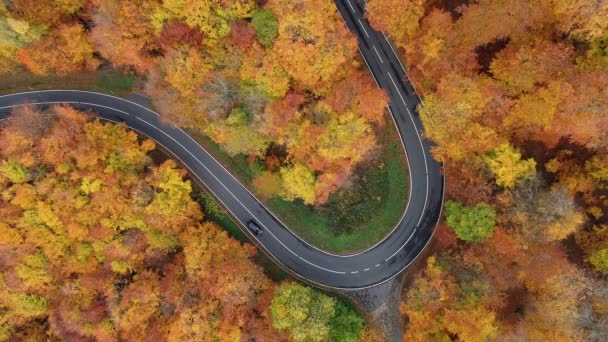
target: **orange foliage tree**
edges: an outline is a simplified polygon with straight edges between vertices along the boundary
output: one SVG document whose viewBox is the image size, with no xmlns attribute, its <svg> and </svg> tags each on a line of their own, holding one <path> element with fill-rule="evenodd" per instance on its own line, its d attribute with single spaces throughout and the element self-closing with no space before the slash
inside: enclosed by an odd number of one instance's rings
<svg viewBox="0 0 608 342">
<path fill-rule="evenodd" d="M 94 49 L 89 40 L 87 32 L 86 34 L 81 25 L 76 24 L 74 25 L 62 25 L 26 48 L 18 51 L 18 56 L 20 60 L 29 70 L 35 74 L 43 76 L 50 74 L 64 75 L 75 72 L 86 70 L 91 71 L 97 69 L 101 62 L 93 56 Z"/>
</svg>

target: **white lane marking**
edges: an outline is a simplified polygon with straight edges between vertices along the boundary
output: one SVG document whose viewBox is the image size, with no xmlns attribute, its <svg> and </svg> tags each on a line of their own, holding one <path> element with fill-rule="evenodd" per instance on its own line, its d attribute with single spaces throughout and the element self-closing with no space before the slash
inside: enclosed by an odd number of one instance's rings
<svg viewBox="0 0 608 342">
<path fill-rule="evenodd" d="M 303 261 L 312 265 L 313 266 L 320 268 L 329 272 L 340 274 L 346 274 L 346 272 L 340 272 L 327 269 L 311 263 L 309 262 L 305 259 L 296 254 L 288 248 L 287 248 L 290 252 L 299 258 Z M 216 195 L 216 199 L 236 218 L 237 217 L 235 213 L 218 197 Z M 134 128 L 130 127 L 128 128 L 136 131 L 145 136 L 148 136 L 145 133 Z M 181 161 L 183 165 L 189 169 L 185 162 L 184 162 L 178 157 L 174 155 L 173 156 Z M 277 241 L 283 245 L 281 241 L 277 239 L 277 238 L 270 230 L 269 232 Z M 201 182 L 201 183 L 205 183 L 191 170 L 190 170 L 193 175 L 198 178 Z M 102 120 L 113 121 L 111 122 L 119 123 L 121 123 L 110 119 L 104 118 L 102 118 Z M 161 143 L 159 142 L 155 142 L 157 143 L 167 150 L 171 151 Z M 155 127 L 158 130 L 162 132 L 166 135 L 168 135 L 166 133 L 159 129 Z M 206 168 L 201 162 L 197 160 L 198 162 Z M 293 271 L 294 273 L 298 274 L 297 272 Z M 137 116 L 136 119 L 140 119 Z M 149 126 L 150 124 L 146 122 Z M 245 209 L 248 211 L 246 207 Z M 256 240 L 258 240 L 256 236 Z M 243 224 L 245 223 L 240 222 Z M 188 151 L 187 148 L 186 151 Z M 319 284 L 321 283 L 316 283 Z"/>
<path fill-rule="evenodd" d="M 437 230 L 435 228 L 431 233 L 431 237 L 427 240 L 422 249 L 417 253 L 416 257 L 412 258 L 405 266 L 401 268 L 401 271 L 394 274 L 388 278 L 380 282 L 373 285 L 370 285 L 357 288 L 355 289 L 365 289 L 381 285 L 391 280 L 397 276 L 402 271 L 408 268 L 422 253 L 433 239 L 432 238 Z M 439 215 L 437 220 L 434 225 L 437 226 L 442 215 L 443 207 L 441 205 Z M 445 189 L 446 178 L 444 175 L 443 180 L 443 189 Z M 445 199 L 445 190 L 442 193 L 442 204 Z M 341 288 L 339 289 L 350 290 L 347 288 Z M 380 265 L 375 265 L 378 266 Z"/>
<path fill-rule="evenodd" d="M 371 68 L 367 60 L 361 50 L 359 46 L 358 47 L 358 48 L 363 59 L 369 70 L 371 75 L 375 82 L 378 88 L 382 88 L 380 87 L 375 75 L 374 74 L 371 70 Z"/>
<path fill-rule="evenodd" d="M 399 56 L 394 48 L 392 44 L 384 32 L 382 32 L 383 35 L 388 44 L 399 63 L 410 84 L 414 90 L 416 94 L 416 95 L 420 100 L 422 105 L 424 105 L 423 99 L 420 97 L 418 92 L 415 86 L 400 59 Z"/>
<path fill-rule="evenodd" d="M 360 272 L 358 271 L 352 271 L 349 273 L 354 274 L 356 274 Z"/>
<path fill-rule="evenodd" d="M 396 90 L 408 113 L 413 125 L 419 141 L 423 154 L 425 165 L 426 173 L 428 173 L 428 166 L 423 144 L 421 140 L 420 135 L 416 126 L 412 115 L 403 97 L 403 96 L 390 72 L 389 71 L 388 75 Z"/>
<path fill-rule="evenodd" d="M 385 258 L 385 262 L 386 262 L 392 258 L 397 254 L 404 248 L 414 235 L 418 227 L 415 227 L 414 231 L 413 232 L 404 244 L 396 251 L 390 256 L 386 259 Z"/>
<path fill-rule="evenodd" d="M 370 34 L 369 36 L 368 32 L 365 27 L 361 21 L 361 19 L 358 19 L 358 22 L 360 26 L 363 30 L 365 34 L 368 37 L 366 38 L 370 38 Z"/>
<path fill-rule="evenodd" d="M 181 147 L 189 154 L 221 185 L 254 219 L 256 217 L 238 198 L 217 176 L 188 149 L 171 136 L 162 130 L 157 128 L 152 124 L 149 123 L 141 118 L 137 117 L 135 118 L 157 129 L 162 133 Z M 266 227 L 262 222 L 258 220 L 258 223 L 263 227 L 287 250 L 305 262 L 313 266 L 318 268 L 332 273 L 341 274 L 345 274 L 345 272 L 331 270 L 315 264 L 303 258 L 293 251 L 288 247 L 279 239 L 273 234 L 271 230 Z"/>
<path fill-rule="evenodd" d="M 355 13 L 356 13 L 356 12 L 350 0 L 347 0 L 347 2 L 350 7 L 352 12 Z"/>
<path fill-rule="evenodd" d="M 135 118 L 145 123 L 164 134 L 171 139 L 180 146 L 187 152 L 217 180 L 235 199 L 246 211 L 254 217 L 255 217 L 245 206 L 220 180 L 197 158 L 187 149 L 182 145 L 166 133 L 157 127 L 138 117 Z M 290 249 L 286 246 L 269 230 L 265 227 L 266 229 L 273 237 L 276 240 L 291 253 L 296 256 L 303 261 L 313 266 L 324 270 L 332 273 L 341 274 L 346 274 L 346 272 L 341 272 L 328 269 L 317 265 L 308 261 L 297 254 Z M 234 217 L 238 219 L 236 214 L 216 195 L 216 198 Z M 131 127 L 128 128 L 138 132 L 143 135 L 147 136 L 145 133 Z M 180 158 L 175 155 L 172 155 L 181 161 L 184 166 L 188 167 L 186 163 L 181 160 Z M 196 176 L 203 184 L 204 182 L 191 170 L 191 174 Z M 159 142 L 155 142 L 157 143 L 167 150 L 171 151 L 161 143 Z M 119 122 L 109 119 L 103 118 L 102 119 L 117 123 Z M 245 224 L 244 221 L 240 223 Z M 262 226 L 264 225 L 260 222 L 259 222 Z M 259 241 L 257 237 L 254 238 Z"/>
<path fill-rule="evenodd" d="M 376 54 L 380 60 L 380 61 L 383 65 L 384 62 L 377 49 L 375 45 L 374 44 L 373 48 Z"/>
<path fill-rule="evenodd" d="M 159 116 L 159 114 L 142 105 L 124 98 L 118 97 L 113 95 L 84 90 L 62 89 L 55 89 L 51 90 L 44 90 L 23 92 L 3 95 L 0 95 L 0 99 L 1 98 L 12 96 L 38 93 L 61 92 L 71 92 L 93 94 L 91 95 L 110 97 L 122 101 L 130 103 L 156 115 Z M 55 103 L 53 102 L 45 102 L 48 103 Z M 65 102 L 58 102 L 61 103 L 67 103 Z"/>
<path fill-rule="evenodd" d="M 382 32 L 383 35 L 388 44 L 391 49 L 393 53 L 397 59 L 403 71 L 408 78 L 409 81 L 409 76 L 406 71 L 406 70 L 399 57 L 388 38 L 384 32 Z"/>
<path fill-rule="evenodd" d="M 157 130 L 172 140 L 194 158 L 218 183 L 243 207 L 252 217 L 256 217 L 220 180 L 195 155 L 184 146 L 167 133 L 152 124 L 141 118 L 136 117 L 136 119 L 145 123 L 151 127 Z M 125 114 L 126 112 L 115 108 L 102 105 L 85 102 L 69 101 L 64 101 L 60 102 L 46 102 L 28 103 L 10 106 L 0 107 L 0 109 L 4 109 L 23 106 L 46 104 L 68 103 L 69 104 L 82 104 L 101 107 L 119 112 Z M 346 274 L 346 272 L 335 271 L 317 265 L 306 260 L 291 250 L 281 241 L 266 227 L 260 222 L 259 222 L 284 248 L 302 260 L 311 265 L 329 272 L 339 274 Z M 234 214 L 220 199 L 216 196 L 229 211 Z M 103 118 L 102 119 L 114 122 L 117 121 Z M 145 135 L 146 134 L 136 129 L 133 129 Z M 185 166 L 187 164 L 182 161 Z M 180 159 L 176 156 L 177 159 Z M 128 127 L 132 129 L 134 128 Z"/>
<path fill-rule="evenodd" d="M 26 105 L 30 105 L 45 104 L 56 104 L 69 103 L 67 102 L 49 102 L 45 103 L 29 103 Z M 13 108 L 15 107 L 13 106 L 3 106 L 5 107 L 0 107 L 0 110 L 4 109 Z"/>
<path fill-rule="evenodd" d="M 130 116 L 130 114 L 129 113 L 112 107 L 108 107 L 103 105 L 96 104 L 84 102 L 77 102 L 78 104 L 82 104 L 94 106 L 100 107 L 112 110 L 119 112 L 128 116 Z"/>
<path fill-rule="evenodd" d="M 417 224 L 417 226 L 419 226 L 424 216 L 424 213 L 426 209 L 428 200 L 429 188 L 429 179 L 428 174 L 427 172 L 426 179 L 426 189 L 424 207 L 423 205 L 422 213 Z"/>
<path fill-rule="evenodd" d="M 10 106 L 0 107 L 0 110 L 3 109 L 13 108 L 19 106 L 41 105 L 56 104 L 81 104 L 100 107 L 112 110 L 119 112 L 128 116 L 130 116 L 130 114 L 126 112 L 112 107 L 108 107 L 103 105 L 95 104 L 86 102 L 72 101 L 49 101 L 47 102 L 34 102 L 17 105 Z"/>
<path fill-rule="evenodd" d="M 365 272 L 370 270 L 370 268 L 365 268 L 363 271 Z"/>
<path fill-rule="evenodd" d="M 426 153 L 425 155 L 423 151 L 423 153 L 425 156 L 424 161 L 426 174 L 428 174 L 428 165 L 426 157 Z M 406 109 L 411 119 L 413 117 L 411 112 L 407 106 L 406 104 Z M 424 147 L 422 146 L 422 142 L 419 136 L 419 139 L 421 147 L 423 150 L 424 152 Z M 417 134 L 418 132 L 418 131 L 415 125 L 416 124 L 414 124 Z"/>
<path fill-rule="evenodd" d="M 375 267 L 378 267 L 382 264 L 376 264 Z"/>
</svg>

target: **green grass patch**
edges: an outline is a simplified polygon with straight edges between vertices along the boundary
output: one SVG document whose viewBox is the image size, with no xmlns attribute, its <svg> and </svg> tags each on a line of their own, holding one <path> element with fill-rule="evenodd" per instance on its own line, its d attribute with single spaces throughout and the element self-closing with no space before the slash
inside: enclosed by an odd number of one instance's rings
<svg viewBox="0 0 608 342">
<path fill-rule="evenodd" d="M 131 92 L 135 83 L 135 77 L 131 75 L 117 74 L 110 74 L 108 75 L 104 74 L 99 77 L 98 82 L 101 87 L 105 88 L 106 91 L 112 93 L 120 93 Z"/>
<path fill-rule="evenodd" d="M 29 91 L 39 90 L 62 89 L 67 89 L 86 90 L 114 94 L 120 96 L 126 96 L 131 92 L 135 84 L 136 80 L 135 76 L 125 74 L 120 70 L 108 68 L 104 68 L 93 72 L 79 73 L 66 76 L 56 76 L 52 75 L 44 77 L 38 76 L 24 70 L 15 74 L 3 75 L 0 81 L 0 94 L 6 94 Z"/>
<path fill-rule="evenodd" d="M 359 171 L 360 180 L 350 189 L 341 190 L 331 196 L 328 204 L 317 208 L 306 206 L 301 201 L 291 202 L 276 198 L 268 201 L 269 206 L 298 236 L 315 246 L 335 253 L 347 253 L 356 252 L 367 248 L 383 239 L 394 227 L 398 223 L 407 202 L 409 191 L 408 171 L 403 162 L 400 145 L 393 143 L 385 148 L 382 158 L 383 167 L 372 166 Z"/>
</svg>

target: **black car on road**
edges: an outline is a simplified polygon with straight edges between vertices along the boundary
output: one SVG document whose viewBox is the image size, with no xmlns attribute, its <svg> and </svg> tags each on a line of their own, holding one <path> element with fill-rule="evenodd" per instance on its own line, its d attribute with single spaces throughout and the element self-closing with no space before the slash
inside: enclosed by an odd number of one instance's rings
<svg viewBox="0 0 608 342">
<path fill-rule="evenodd" d="M 252 220 L 250 221 L 249 221 L 247 225 L 249 230 L 255 235 L 258 236 L 262 234 L 263 232 L 262 228 L 254 221 Z"/>
</svg>

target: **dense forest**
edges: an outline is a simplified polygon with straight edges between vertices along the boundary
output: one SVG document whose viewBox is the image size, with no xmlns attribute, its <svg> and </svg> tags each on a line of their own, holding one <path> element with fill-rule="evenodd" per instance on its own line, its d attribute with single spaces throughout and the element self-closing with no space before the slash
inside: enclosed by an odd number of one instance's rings
<svg viewBox="0 0 608 342">
<path fill-rule="evenodd" d="M 398 48 L 411 78 L 424 102 L 419 108 L 426 136 L 437 143 L 433 153 L 444 165 L 447 178 L 445 221 L 437 233 L 437 251 L 405 290 L 402 311 L 407 319 L 407 340 L 518 341 L 605 341 L 608 337 L 608 292 L 604 276 L 608 271 L 608 225 L 607 221 L 608 149 L 606 132 L 608 128 L 608 3 L 600 0 L 481 0 L 477 1 L 417 0 L 369 0 L 368 16 L 373 26 L 386 32 Z"/>
<path fill-rule="evenodd" d="M 84 70 L 94 70 L 104 63 L 145 76 L 144 89 L 166 121 L 202 132 L 218 143 L 230 155 L 245 154 L 252 160 L 260 159 L 264 168 L 254 183 L 259 192 L 268 197 L 276 195 L 289 200 L 300 199 L 307 204 L 324 204 L 330 195 L 346 183 L 357 164 L 366 159 L 377 150 L 376 132 L 383 127 L 386 96 L 374 84 L 368 73 L 360 68 L 356 41 L 343 24 L 332 1 L 324 0 L 293 2 L 277 0 L 264 1 L 263 7 L 253 0 L 198 0 L 186 1 L 164 0 L 15 0 L 0 2 L 0 70 L 7 72 L 16 71 L 19 64 L 27 67 L 32 73 L 43 76 L 51 74 L 63 75 Z"/>
<path fill-rule="evenodd" d="M 156 145 L 150 140 L 140 141 L 135 133 L 123 126 L 92 120 L 68 106 L 56 106 L 43 111 L 28 107 L 20 110 L 0 129 L 0 315 L 0 340 L 68 340 L 193 341 L 286 340 L 291 336 L 295 341 L 356 340 L 364 322 L 350 307 L 310 288 L 291 282 L 279 283 L 268 278 L 260 266 L 253 262 L 256 247 L 236 241 L 213 222 L 206 220 L 200 205 L 191 198 L 192 184 L 171 159 L 158 164 L 150 156 Z M 373 336 L 374 332 L 365 330 L 365 336 Z"/>
<path fill-rule="evenodd" d="M 601 0 L 367 0 L 367 15 L 373 27 L 386 33 L 400 55 L 423 104 L 418 108 L 426 137 L 434 141 L 433 155 L 443 163 L 447 181 L 444 220 L 438 227 L 429 259 L 424 260 L 405 286 L 401 305 L 407 341 L 605 341 L 608 337 L 608 136 L 608 2 Z M 316 341 L 377 339 L 349 306 L 294 282 L 273 282 L 253 260 L 254 247 L 234 240 L 208 219 L 191 196 L 192 187 L 174 162 L 154 163 L 150 156 L 154 142 L 141 141 L 124 127 L 93 121 L 68 107 L 54 107 L 41 113 L 33 109 L 20 110 L 0 132 L 0 340 L 36 338 L 123 340 L 236 340 L 240 339 Z M 0 74 L 30 72 L 40 77 L 69 75 L 111 67 L 137 77 L 139 86 L 167 122 L 204 134 L 230 156 L 245 156 L 252 173 L 251 185 L 262 199 L 276 198 L 325 208 L 343 228 L 379 209 L 355 206 L 381 197 L 348 192 L 352 188 L 376 188 L 379 183 L 355 183 L 361 168 L 375 163 L 375 173 L 391 167 L 378 155 L 384 152 L 386 95 L 376 87 L 358 56 L 355 38 L 346 30 L 331 0 L 0 0 Z M 313 229 L 320 221 L 310 219 L 310 232 L 329 240 Z"/>
<path fill-rule="evenodd" d="M 332 0 L 284 1 L 226 0 L 12 0 L 0 2 L 0 74 L 10 74 L 19 89 L 36 89 L 47 80 L 73 77 L 83 79 L 112 70 L 128 77 L 127 83 L 148 97 L 165 122 L 181 126 L 209 150 L 246 186 L 258 196 L 302 238 L 315 246 L 339 253 L 365 249 L 381 239 L 397 224 L 407 200 L 408 172 L 395 128 L 386 122 L 387 95 L 377 87 L 358 53 L 356 40 L 343 23 Z M 19 86 L 26 74 L 34 76 L 30 87 Z M 74 84 L 59 81 L 55 87 L 74 88 Z"/>
</svg>

